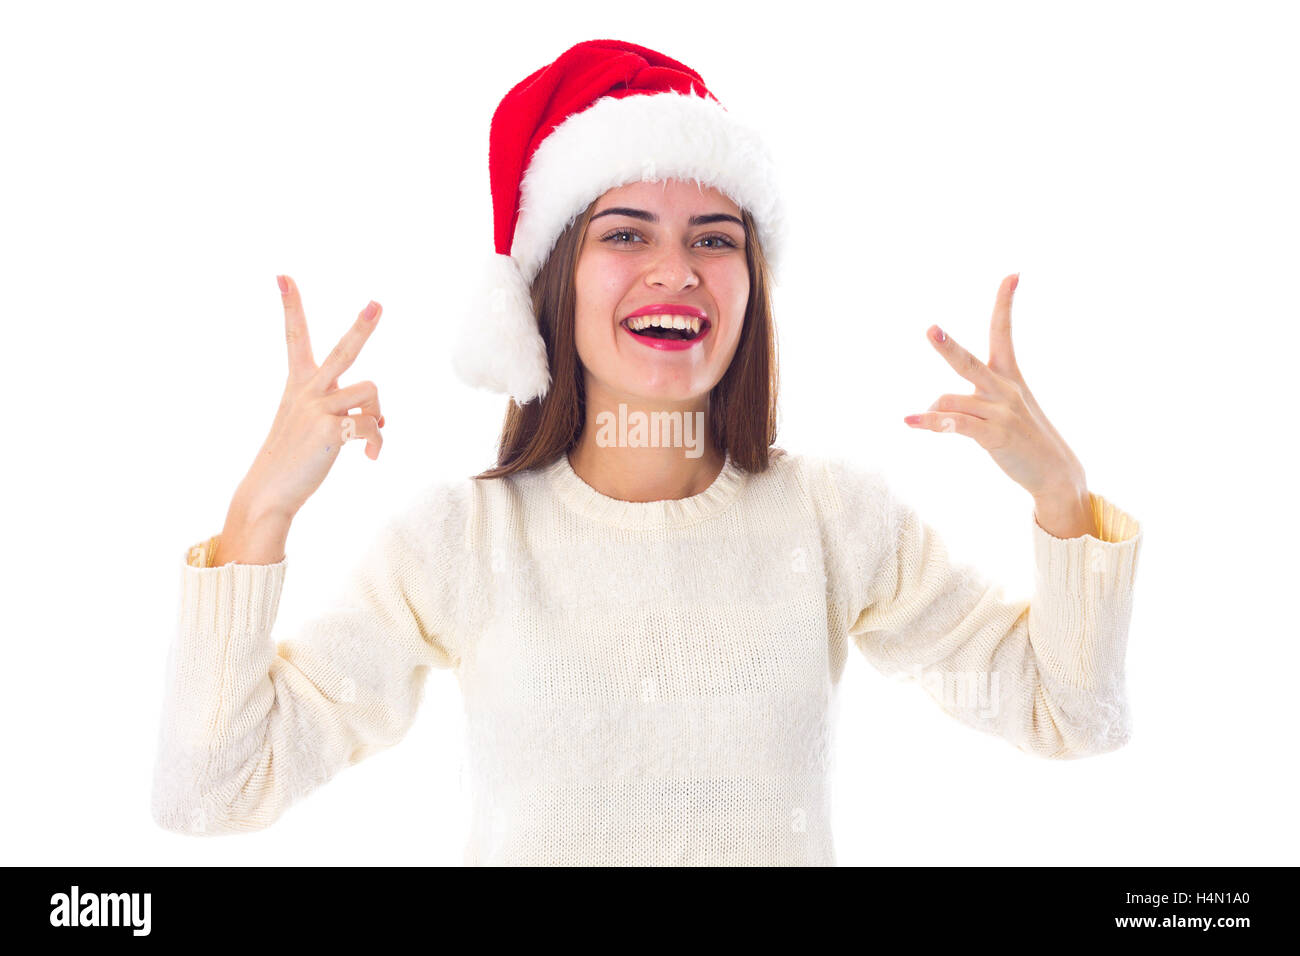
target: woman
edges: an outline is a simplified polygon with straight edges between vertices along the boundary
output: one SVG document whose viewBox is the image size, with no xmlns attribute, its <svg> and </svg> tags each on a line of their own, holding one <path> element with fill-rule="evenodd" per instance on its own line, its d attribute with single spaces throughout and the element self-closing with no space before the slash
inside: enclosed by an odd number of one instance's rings
<svg viewBox="0 0 1300 956">
<path fill-rule="evenodd" d="M 973 437 L 1035 500 L 1036 591 L 1032 602 L 1008 603 L 970 567 L 949 565 L 941 540 L 873 471 L 775 449 L 776 367 L 768 283 L 780 249 L 780 206 L 762 143 L 715 102 L 694 70 L 642 46 L 606 40 L 578 44 L 505 96 L 492 122 L 491 166 L 496 242 L 482 301 L 458 343 L 455 363 L 464 380 L 511 394 L 495 468 L 472 479 L 435 485 L 390 523 L 360 566 L 346 601 L 311 622 L 297 641 L 275 644 L 270 636 L 285 570 L 284 543 L 292 517 L 320 483 L 345 440 L 363 436 L 372 459 L 381 449 L 383 418 L 374 384 L 337 385 L 378 321 L 374 302 L 318 368 L 314 363 L 297 286 L 282 276 L 289 358 L 288 387 L 269 438 L 234 499 L 223 532 L 190 550 L 155 779 L 153 816 L 168 829 L 207 834 L 259 829 L 342 768 L 400 740 L 414 719 L 429 667 L 454 668 L 464 694 L 475 797 L 467 863 L 833 864 L 828 804 L 833 704 L 851 640 L 881 671 L 916 676 L 947 712 L 1036 756 L 1077 757 L 1116 749 L 1130 736 L 1122 669 L 1141 528 L 1132 517 L 1087 489 L 1081 465 L 1041 413 L 1017 368 L 1009 335 L 1013 276 L 999 288 L 987 365 L 932 327 L 931 342 L 977 393 L 942 397 L 916 424 Z"/>
</svg>

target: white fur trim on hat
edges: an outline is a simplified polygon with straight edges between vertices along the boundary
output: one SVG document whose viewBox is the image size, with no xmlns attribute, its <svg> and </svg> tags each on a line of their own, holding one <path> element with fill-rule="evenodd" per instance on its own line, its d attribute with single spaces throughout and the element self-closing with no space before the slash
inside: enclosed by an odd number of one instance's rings
<svg viewBox="0 0 1300 956">
<path fill-rule="evenodd" d="M 754 216 L 769 264 L 775 273 L 783 224 L 775 169 L 762 138 L 715 101 L 699 95 L 666 92 L 602 98 L 557 126 L 538 146 L 521 183 L 520 209 L 511 251 L 526 282 L 532 282 L 562 231 L 595 199 L 608 190 L 629 183 L 674 179 L 698 180 L 703 186 L 717 188 Z"/>
</svg>

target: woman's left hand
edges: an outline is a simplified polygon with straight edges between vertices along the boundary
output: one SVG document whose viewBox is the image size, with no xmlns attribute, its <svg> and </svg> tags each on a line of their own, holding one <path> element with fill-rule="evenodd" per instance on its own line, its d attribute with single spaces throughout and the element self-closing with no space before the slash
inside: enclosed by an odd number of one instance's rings
<svg viewBox="0 0 1300 956">
<path fill-rule="evenodd" d="M 943 394 L 923 414 L 906 416 L 904 422 L 917 427 L 966 435 L 980 444 L 1008 476 L 1031 493 L 1037 503 L 1057 504 L 1087 501 L 1086 477 L 1080 462 L 1043 413 L 1024 380 L 1014 357 L 1011 332 L 1011 306 L 1018 278 L 1017 274 L 1004 278 L 998 291 L 991 321 L 989 362 L 985 365 L 934 325 L 927 332 L 927 337 L 949 364 L 976 387 L 972 395 Z"/>
</svg>

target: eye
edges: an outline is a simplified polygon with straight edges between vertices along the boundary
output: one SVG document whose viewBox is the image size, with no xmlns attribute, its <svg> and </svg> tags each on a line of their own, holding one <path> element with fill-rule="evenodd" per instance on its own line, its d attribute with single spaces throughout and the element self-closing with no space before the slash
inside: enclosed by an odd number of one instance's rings
<svg viewBox="0 0 1300 956">
<path fill-rule="evenodd" d="M 627 229 L 619 229 L 605 235 L 601 240 L 603 242 L 615 241 L 620 243 L 624 240 L 614 238 L 627 235 L 635 236 L 640 235 L 633 230 Z"/>
<path fill-rule="evenodd" d="M 617 237 L 628 236 L 633 236 L 643 239 L 640 233 L 635 230 L 626 228 L 614 230 L 602 237 L 600 241 L 618 244 L 626 243 L 631 244 L 630 240 L 625 240 Z M 722 248 L 738 248 L 736 243 L 724 234 L 714 234 L 700 238 L 697 242 L 711 241 L 716 244 L 705 248 L 717 249 Z"/>
</svg>

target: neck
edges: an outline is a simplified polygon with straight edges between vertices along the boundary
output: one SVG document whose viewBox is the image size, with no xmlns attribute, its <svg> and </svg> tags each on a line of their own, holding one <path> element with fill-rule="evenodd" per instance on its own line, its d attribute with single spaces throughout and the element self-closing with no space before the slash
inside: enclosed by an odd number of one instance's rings
<svg viewBox="0 0 1300 956">
<path fill-rule="evenodd" d="M 587 379 L 586 422 L 577 443 L 568 458 L 579 478 L 603 495 L 623 501 L 642 502 L 689 497 L 704 492 L 721 472 L 726 457 L 714 446 L 708 426 L 709 394 L 683 401 L 652 399 L 610 392 Z"/>
</svg>

